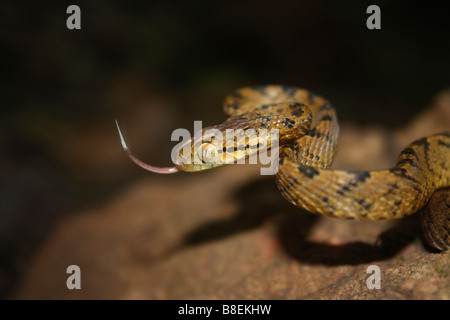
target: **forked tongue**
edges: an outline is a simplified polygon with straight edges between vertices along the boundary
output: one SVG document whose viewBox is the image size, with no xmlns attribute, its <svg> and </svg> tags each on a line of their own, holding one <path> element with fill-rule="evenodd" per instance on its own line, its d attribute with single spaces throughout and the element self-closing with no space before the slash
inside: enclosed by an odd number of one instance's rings
<svg viewBox="0 0 450 320">
<path fill-rule="evenodd" d="M 177 167 L 158 167 L 147 164 L 135 157 L 130 150 L 127 145 L 120 129 L 117 121 L 116 119 L 116 124 L 121 141 L 123 149 L 126 151 L 130 159 L 136 164 L 142 168 L 148 171 L 160 174 L 169 174 L 176 173 L 180 171 Z"/>
</svg>

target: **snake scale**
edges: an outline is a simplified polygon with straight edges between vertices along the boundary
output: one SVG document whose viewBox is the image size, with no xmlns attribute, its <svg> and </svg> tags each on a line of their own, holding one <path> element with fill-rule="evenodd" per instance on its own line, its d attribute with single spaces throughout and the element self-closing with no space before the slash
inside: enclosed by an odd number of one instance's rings
<svg viewBox="0 0 450 320">
<path fill-rule="evenodd" d="M 439 250 L 447 250 L 450 246 L 450 189 L 444 189 L 450 187 L 450 131 L 426 137 L 413 142 L 402 150 L 396 164 L 392 169 L 368 171 L 329 170 L 336 152 L 339 127 L 335 109 L 326 99 L 303 89 L 288 86 L 270 85 L 240 88 L 227 96 L 224 103 L 224 111 L 229 117 L 224 123 L 204 129 L 202 133 L 209 129 L 217 129 L 225 135 L 226 129 L 251 129 L 258 130 L 275 128 L 279 130 L 279 167 L 275 177 L 278 189 L 286 200 L 313 213 L 344 219 L 373 220 L 398 219 L 414 213 L 422 209 L 422 223 L 426 241 L 433 247 Z M 128 148 L 118 127 L 123 147 L 133 161 L 147 170 L 159 173 L 172 173 L 180 171 L 200 171 L 231 163 L 225 160 L 231 158 L 234 162 L 239 158 L 246 158 L 263 147 L 270 149 L 270 135 L 265 139 L 248 140 L 242 145 L 234 144 L 234 148 L 228 150 L 226 146 L 214 144 L 214 139 L 206 143 L 198 142 L 199 137 L 195 135 L 189 143 L 191 152 L 186 156 L 180 148 L 176 153 L 174 168 L 158 168 L 144 163 L 135 157 Z M 221 160 L 204 161 L 207 157 Z M 194 161 L 199 155 L 203 161 Z"/>
</svg>

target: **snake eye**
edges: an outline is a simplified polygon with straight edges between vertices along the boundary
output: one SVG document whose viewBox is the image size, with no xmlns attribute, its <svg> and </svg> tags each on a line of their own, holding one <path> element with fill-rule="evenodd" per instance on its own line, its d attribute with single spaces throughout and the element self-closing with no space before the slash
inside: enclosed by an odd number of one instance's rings
<svg viewBox="0 0 450 320">
<path fill-rule="evenodd" d="M 202 160 L 203 163 L 209 163 L 213 162 L 216 158 L 218 153 L 216 148 L 213 144 L 209 143 L 203 143 L 197 152 L 198 157 Z"/>
</svg>

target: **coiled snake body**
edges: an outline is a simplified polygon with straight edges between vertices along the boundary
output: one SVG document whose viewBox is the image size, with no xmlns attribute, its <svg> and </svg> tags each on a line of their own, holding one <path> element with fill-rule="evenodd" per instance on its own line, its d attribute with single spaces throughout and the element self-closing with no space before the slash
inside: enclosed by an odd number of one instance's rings
<svg viewBox="0 0 450 320">
<path fill-rule="evenodd" d="M 423 138 L 412 143 L 401 152 L 395 167 L 386 170 L 368 171 L 329 170 L 336 151 L 339 128 L 335 109 L 327 100 L 306 90 L 293 87 L 274 85 L 247 87 L 238 90 L 226 97 L 224 104 L 224 111 L 229 117 L 227 121 L 219 125 L 204 129 L 203 134 L 208 129 L 217 129 L 225 135 L 226 129 L 251 129 L 258 130 L 275 128 L 279 130 L 279 167 L 276 177 L 277 186 L 284 198 L 295 205 L 311 212 L 337 218 L 369 220 L 397 219 L 414 213 L 427 205 L 422 211 L 425 237 L 429 244 L 440 251 L 450 248 L 450 190 L 439 190 L 450 186 L 450 131 Z M 235 144 L 233 150 L 228 150 L 225 145 L 216 146 L 213 139 L 207 143 L 201 143 L 198 136 L 189 141 L 191 151 L 188 156 L 180 149 L 176 154 L 175 161 L 176 167 L 168 168 L 157 168 L 144 163 L 132 155 L 121 135 L 123 147 L 137 164 L 151 171 L 161 173 L 171 173 L 179 171 L 197 171 L 209 169 L 229 163 L 226 159 L 235 159 L 249 156 L 263 146 L 270 148 L 270 134 L 266 139 L 246 140 L 241 147 Z M 208 162 L 202 161 L 193 161 L 200 156 L 207 157 L 213 155 L 214 160 Z"/>
</svg>

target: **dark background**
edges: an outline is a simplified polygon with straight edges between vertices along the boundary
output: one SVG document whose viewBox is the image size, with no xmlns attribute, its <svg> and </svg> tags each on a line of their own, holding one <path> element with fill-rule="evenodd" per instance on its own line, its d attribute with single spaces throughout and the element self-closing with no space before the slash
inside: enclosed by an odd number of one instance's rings
<svg viewBox="0 0 450 320">
<path fill-rule="evenodd" d="M 206 126 L 223 121 L 221 103 L 226 94 L 241 86 L 272 83 L 303 87 L 328 98 L 337 108 L 342 123 L 372 124 L 392 128 L 405 124 L 429 103 L 437 92 L 449 87 L 450 53 L 448 12 L 441 2 L 416 4 L 406 1 L 260 1 L 82 1 L 74 2 L 2 1 L 0 12 L 1 63 L 2 67 L 0 134 L 1 161 L 0 210 L 0 297 L 8 297 L 18 285 L 32 255 L 61 219 L 83 208 L 100 204 L 117 193 L 130 181 L 142 176 L 142 172 L 131 165 L 121 149 L 114 123 L 115 117 L 127 128 L 128 138 L 136 153 L 157 165 L 169 165 L 171 147 L 170 134 L 176 128 L 183 127 L 192 130 L 194 120 L 203 120 Z M 68 30 L 66 9 L 72 3 L 81 7 L 81 30 Z M 381 7 L 381 30 L 368 30 L 366 9 L 372 3 Z"/>
</svg>

